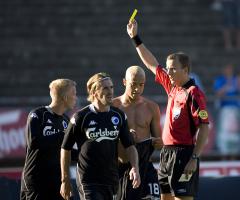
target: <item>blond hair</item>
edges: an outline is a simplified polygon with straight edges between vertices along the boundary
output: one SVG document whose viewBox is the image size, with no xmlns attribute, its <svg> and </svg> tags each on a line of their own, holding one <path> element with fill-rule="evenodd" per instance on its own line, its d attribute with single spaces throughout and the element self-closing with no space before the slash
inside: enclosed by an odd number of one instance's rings
<svg viewBox="0 0 240 200">
<path fill-rule="evenodd" d="M 88 82 L 87 83 L 87 88 L 88 96 L 87 100 L 91 102 L 93 102 L 94 98 L 93 93 L 99 88 L 100 82 L 104 80 L 109 79 L 111 80 L 110 76 L 107 73 L 101 72 L 99 73 L 98 73 L 89 78 Z"/>
<path fill-rule="evenodd" d="M 55 79 L 57 80 L 53 80 L 49 85 L 50 93 L 51 98 L 54 99 L 64 98 L 66 94 L 66 93 L 70 87 L 75 86 L 77 85 L 75 81 L 68 79 Z"/>
<path fill-rule="evenodd" d="M 136 76 L 137 75 L 143 75 L 141 76 L 145 77 L 145 71 L 139 66 L 132 66 L 128 67 L 125 74 L 125 78 L 126 80 L 130 80 L 131 78 Z"/>
</svg>

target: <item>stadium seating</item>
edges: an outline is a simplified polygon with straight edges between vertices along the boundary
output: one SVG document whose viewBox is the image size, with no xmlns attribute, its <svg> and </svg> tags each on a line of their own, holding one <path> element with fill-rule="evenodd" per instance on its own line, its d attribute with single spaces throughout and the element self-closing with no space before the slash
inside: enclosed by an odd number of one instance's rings
<svg viewBox="0 0 240 200">
<path fill-rule="evenodd" d="M 124 90 L 121 82 L 126 68 L 131 65 L 142 65 L 126 33 L 126 24 L 134 8 L 139 10 L 137 17 L 140 34 L 145 44 L 153 51 L 163 65 L 167 54 L 178 51 L 184 51 L 191 56 L 195 72 L 201 76 L 208 93 L 211 93 L 212 80 L 219 72 L 219 67 L 229 60 L 239 65 L 238 52 L 226 52 L 223 47 L 221 31 L 221 14 L 212 11 L 209 6 L 212 1 L 204 0 L 177 0 L 161 1 L 157 0 L 147 1 L 132 1 L 124 0 L 120 1 L 108 0 L 99 1 L 75 0 L 38 0 L 32 1 L 12 0 L 0 2 L 0 22 L 1 26 L 0 39 L 0 64 L 1 70 L 0 75 L 1 97 L 15 97 L 48 96 L 48 83 L 53 79 L 63 77 L 72 78 L 78 82 L 78 95 L 86 95 L 85 84 L 91 74 L 101 71 L 105 71 L 111 74 L 114 80 L 116 96 Z M 145 96 L 160 95 L 159 87 L 153 84 L 154 80 L 153 75 L 148 72 Z"/>
</svg>

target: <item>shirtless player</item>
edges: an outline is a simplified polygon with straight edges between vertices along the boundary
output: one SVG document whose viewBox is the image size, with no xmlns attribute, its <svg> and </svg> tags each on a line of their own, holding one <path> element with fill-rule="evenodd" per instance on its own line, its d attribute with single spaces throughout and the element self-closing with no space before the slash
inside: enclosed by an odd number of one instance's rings
<svg viewBox="0 0 240 200">
<path fill-rule="evenodd" d="M 139 156 L 139 168 L 141 179 L 141 186 L 137 189 L 132 189 L 131 183 L 128 177 L 129 164 L 124 151 L 123 147 L 119 143 L 120 179 L 120 183 L 118 195 L 118 200 L 128 200 L 153 199 L 159 199 L 159 188 L 157 176 L 157 173 L 152 164 L 149 160 L 152 153 L 154 149 L 153 146 L 158 147 L 162 145 L 162 141 L 160 138 L 161 133 L 160 122 L 160 111 L 158 105 L 152 101 L 145 98 L 142 95 L 144 89 L 145 79 L 145 72 L 141 67 L 137 66 L 130 66 L 126 72 L 125 79 L 123 79 L 123 83 L 125 87 L 125 91 L 123 95 L 115 98 L 113 101 L 113 105 L 123 110 L 126 114 L 128 118 L 128 122 L 130 131 L 134 136 L 135 141 Z"/>
</svg>

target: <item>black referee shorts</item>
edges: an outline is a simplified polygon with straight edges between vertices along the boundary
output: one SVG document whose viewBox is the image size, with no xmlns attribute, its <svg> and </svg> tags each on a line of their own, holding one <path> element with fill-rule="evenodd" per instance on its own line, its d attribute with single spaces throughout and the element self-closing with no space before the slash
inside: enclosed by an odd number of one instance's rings
<svg viewBox="0 0 240 200">
<path fill-rule="evenodd" d="M 197 169 L 193 174 L 190 180 L 186 182 L 179 182 L 180 177 L 183 173 L 185 167 L 192 155 L 194 146 L 183 146 L 185 145 L 177 146 L 173 146 L 169 145 L 171 146 L 165 146 L 161 149 L 160 156 L 160 161 L 159 165 L 158 178 L 160 186 L 161 192 L 162 194 L 167 193 L 172 193 L 173 196 L 195 196 L 198 190 L 199 174 L 199 161 L 198 159 Z"/>
<path fill-rule="evenodd" d="M 103 185 L 91 184 L 87 184 L 89 185 L 83 184 L 85 185 L 79 185 L 78 189 L 79 191 L 80 199 L 83 200 L 115 200 L 116 198 L 116 193 L 117 191 L 111 186 Z"/>
</svg>

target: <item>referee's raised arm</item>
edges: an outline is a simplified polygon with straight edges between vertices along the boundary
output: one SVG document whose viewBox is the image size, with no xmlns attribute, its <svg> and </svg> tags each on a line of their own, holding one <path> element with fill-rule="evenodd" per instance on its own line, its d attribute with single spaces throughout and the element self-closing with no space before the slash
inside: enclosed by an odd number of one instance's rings
<svg viewBox="0 0 240 200">
<path fill-rule="evenodd" d="M 139 55 L 142 61 L 148 69 L 150 69 L 155 75 L 156 73 L 156 69 L 159 64 L 159 63 L 156 58 L 145 46 L 140 38 L 138 34 L 138 25 L 136 21 L 137 20 L 131 20 L 127 25 L 127 30 L 128 34 L 132 40 L 133 44 L 134 44 Z"/>
</svg>

